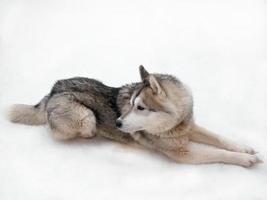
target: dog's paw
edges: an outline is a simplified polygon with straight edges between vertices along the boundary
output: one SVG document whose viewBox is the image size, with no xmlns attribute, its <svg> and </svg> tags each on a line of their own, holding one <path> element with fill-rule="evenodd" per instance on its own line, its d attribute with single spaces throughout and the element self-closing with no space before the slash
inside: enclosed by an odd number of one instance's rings
<svg viewBox="0 0 267 200">
<path fill-rule="evenodd" d="M 236 145 L 230 145 L 232 146 L 228 147 L 229 150 L 237 152 L 250 154 L 253 155 L 257 153 L 253 148 L 245 145 L 238 145 L 234 144 Z"/>
<path fill-rule="evenodd" d="M 248 155 L 243 155 L 241 158 L 239 163 L 238 164 L 244 167 L 248 167 L 247 168 L 254 166 L 255 164 L 262 163 L 263 161 L 255 155 L 250 155 L 246 154 Z"/>
<path fill-rule="evenodd" d="M 253 148 L 245 145 L 241 145 L 236 148 L 240 151 L 239 152 L 243 153 L 247 153 L 253 155 L 257 153 Z"/>
</svg>

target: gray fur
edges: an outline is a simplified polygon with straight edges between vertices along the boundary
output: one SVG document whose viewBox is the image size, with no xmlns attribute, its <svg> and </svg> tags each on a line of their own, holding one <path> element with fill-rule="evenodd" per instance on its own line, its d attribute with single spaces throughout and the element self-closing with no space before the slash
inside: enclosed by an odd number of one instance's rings
<svg viewBox="0 0 267 200">
<path fill-rule="evenodd" d="M 75 77 L 75 78 L 60 80 L 55 83 L 50 92 L 41 102 L 34 106 L 25 105 L 12 107 L 10 111 L 10 120 L 13 122 L 34 125 L 39 125 L 48 123 L 51 129 L 58 134 L 58 132 L 63 132 L 62 139 L 66 139 L 73 138 L 77 136 L 82 136 L 79 132 L 81 128 L 79 124 L 82 119 L 77 119 L 78 114 L 75 110 L 78 108 L 83 108 L 88 110 L 95 120 L 95 126 L 97 130 L 93 135 L 98 134 L 108 138 L 126 142 L 134 140 L 130 135 L 124 133 L 117 129 L 115 123 L 117 118 L 124 112 L 124 108 L 129 106 L 130 99 L 133 93 L 145 86 L 143 82 L 128 84 L 118 88 L 106 86 L 101 82 L 94 79 L 79 77 Z M 177 79 L 168 75 L 157 75 L 157 77 L 163 80 L 167 79 L 179 83 Z M 64 130 L 62 130 L 62 124 L 65 124 Z M 57 135 L 56 138 L 60 138 Z"/>
<path fill-rule="evenodd" d="M 145 79 L 150 74 L 140 65 L 140 74 L 143 82 L 128 84 L 118 88 L 106 86 L 98 80 L 80 77 L 71 78 L 57 81 L 52 88 L 49 94 L 42 99 L 36 106 L 24 105 L 16 105 L 10 109 L 10 120 L 13 122 L 34 125 L 39 125 L 48 123 L 56 139 L 67 139 L 74 138 L 78 136 L 86 137 L 92 137 L 96 135 L 99 135 L 122 142 L 133 142 L 134 140 L 129 134 L 125 134 L 116 127 L 115 123 L 117 118 L 128 109 L 130 103 L 130 99 L 133 93 L 149 86 L 145 83 Z M 155 78 L 163 80 L 168 80 L 175 83 L 179 86 L 181 86 L 180 81 L 170 75 L 155 74 Z M 84 134 L 83 126 L 90 126 L 94 126 L 90 133 Z M 91 120 L 95 123 L 90 123 Z"/>
<path fill-rule="evenodd" d="M 121 142 L 125 142 L 129 143 L 133 142 L 132 137 L 123 133 L 118 129 L 116 128 L 115 121 L 121 115 L 117 103 L 124 103 L 131 95 L 134 90 L 134 88 L 138 83 L 123 86 L 119 88 L 109 87 L 97 80 L 79 77 L 68 79 L 60 80 L 55 83 L 51 91 L 41 102 L 34 106 L 26 105 L 16 105 L 12 106 L 9 112 L 9 118 L 12 122 L 33 125 L 39 125 L 48 123 L 53 132 L 53 135 L 58 139 L 67 139 L 74 138 L 77 136 L 82 136 L 80 132 L 82 123 L 84 125 L 83 119 L 86 121 L 86 117 L 82 119 L 77 119 L 78 114 L 75 110 L 78 108 L 87 110 L 90 114 L 95 120 L 96 133 L 92 133 L 91 136 L 98 135 Z M 60 133 L 63 136 L 59 136 Z"/>
</svg>

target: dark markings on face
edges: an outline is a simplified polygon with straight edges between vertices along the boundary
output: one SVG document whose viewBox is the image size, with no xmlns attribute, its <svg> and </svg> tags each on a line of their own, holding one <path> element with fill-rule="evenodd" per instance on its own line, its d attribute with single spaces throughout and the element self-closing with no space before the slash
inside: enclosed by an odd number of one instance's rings
<svg viewBox="0 0 267 200">
<path fill-rule="evenodd" d="M 139 89 L 138 88 L 134 94 L 133 92 L 133 95 L 131 99 L 132 102 L 131 103 L 133 107 L 135 100 L 140 94 L 145 87 L 146 89 L 146 85 L 142 85 Z"/>
<path fill-rule="evenodd" d="M 158 101 L 157 102 L 157 97 L 153 92 L 151 88 L 146 84 L 143 84 L 141 87 L 134 92 L 132 97 L 131 100 L 131 104 L 133 108 L 135 100 L 135 99 L 140 96 L 147 109 L 151 112 L 164 111 L 164 108 L 162 104 Z M 148 106 L 150 107 L 147 107 Z"/>
</svg>

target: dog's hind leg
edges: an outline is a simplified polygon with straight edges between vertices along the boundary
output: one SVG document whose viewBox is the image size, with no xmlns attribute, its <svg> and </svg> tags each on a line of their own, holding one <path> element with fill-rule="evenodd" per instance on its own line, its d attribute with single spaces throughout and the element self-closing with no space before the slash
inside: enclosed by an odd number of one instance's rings
<svg viewBox="0 0 267 200">
<path fill-rule="evenodd" d="M 244 153 L 254 154 L 256 153 L 253 149 L 253 148 L 243 145 L 237 144 L 234 142 L 216 134 L 209 131 L 197 125 L 194 125 L 192 129 L 189 133 L 189 139 L 192 141 L 196 142 L 211 145 L 220 148 L 225 149 L 231 151 L 239 152 Z"/>
<path fill-rule="evenodd" d="M 52 131 L 54 138 L 63 140 L 70 139 L 77 137 L 82 137 L 87 138 L 95 136 L 96 132 L 96 121 L 94 113 L 89 109 L 82 105 L 76 102 L 71 101 L 67 98 L 63 96 L 64 97 L 58 97 L 50 101 L 47 107 L 48 113 L 48 122 Z"/>
<path fill-rule="evenodd" d="M 163 153 L 167 155 L 170 158 L 179 163 L 196 164 L 217 163 L 222 163 L 229 164 L 238 165 L 246 167 L 250 167 L 254 165 L 255 164 L 262 162 L 256 155 L 252 155 L 245 153 L 234 152 L 216 148 L 206 145 L 190 142 L 186 148 L 187 152 L 183 155 L 180 154 L 178 150 L 176 151 L 163 151 Z"/>
</svg>

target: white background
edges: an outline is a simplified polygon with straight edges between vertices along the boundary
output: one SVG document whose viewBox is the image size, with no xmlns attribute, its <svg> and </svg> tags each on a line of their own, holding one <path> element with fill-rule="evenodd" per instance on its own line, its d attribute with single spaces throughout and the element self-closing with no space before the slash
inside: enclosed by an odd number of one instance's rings
<svg viewBox="0 0 267 200">
<path fill-rule="evenodd" d="M 133 1 L 119 0 L 66 0 L 22 0 L 0 0 L 0 159 L 0 200 L 26 200 L 111 199 L 223 199 L 262 200 L 267 198 L 267 165 L 263 164 L 251 169 L 219 164 L 197 166 L 176 164 L 159 155 L 129 148 L 112 142 L 97 140 L 78 140 L 64 143 L 52 140 L 48 127 L 34 127 L 12 124 L 7 121 L 5 114 L 8 106 L 14 103 L 35 104 L 48 92 L 55 80 L 76 76 L 85 76 L 99 79 L 108 85 L 119 86 L 125 83 L 139 81 L 138 66 L 142 63 L 150 72 L 169 73 L 175 75 L 192 88 L 195 100 L 195 117 L 197 122 L 211 130 L 237 141 L 253 146 L 266 160 L 267 150 L 267 91 L 266 87 L 267 73 L 266 32 L 266 1 L 258 0 L 204 1 L 190 0 L 137 0 Z"/>
</svg>

